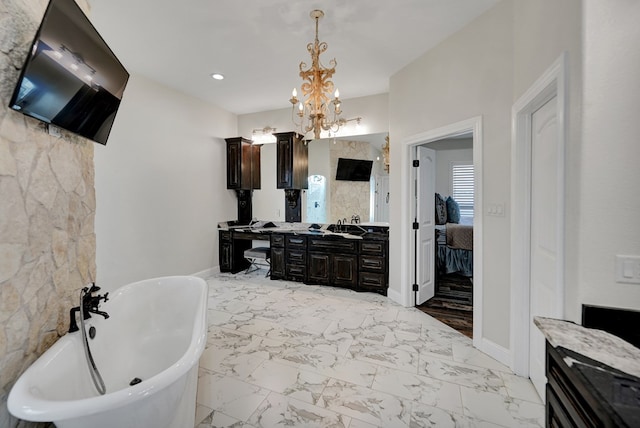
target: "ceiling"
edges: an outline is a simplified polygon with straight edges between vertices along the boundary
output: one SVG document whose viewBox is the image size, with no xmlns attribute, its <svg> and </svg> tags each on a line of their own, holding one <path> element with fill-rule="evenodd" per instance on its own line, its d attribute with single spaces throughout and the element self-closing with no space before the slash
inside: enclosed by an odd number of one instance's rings
<svg viewBox="0 0 640 428">
<path fill-rule="evenodd" d="M 326 13 L 319 25 L 319 40 L 328 43 L 328 50 L 319 58 L 326 67 L 334 57 L 338 63 L 333 80 L 343 100 L 388 92 L 389 77 L 496 4 L 498 0 L 192 0 L 185 2 L 174 0 L 89 0 L 92 6 L 90 17 L 95 26 L 130 73 L 140 74 L 165 85 L 218 106 L 237 115 L 290 107 L 289 99 L 294 86 L 299 88 L 302 81 L 298 75 L 300 62 L 311 63 L 305 46 L 314 39 L 314 22 L 308 14 L 314 9 L 321 9 Z M 215 72 L 225 74 L 225 80 L 217 81 L 209 76 Z"/>
</svg>

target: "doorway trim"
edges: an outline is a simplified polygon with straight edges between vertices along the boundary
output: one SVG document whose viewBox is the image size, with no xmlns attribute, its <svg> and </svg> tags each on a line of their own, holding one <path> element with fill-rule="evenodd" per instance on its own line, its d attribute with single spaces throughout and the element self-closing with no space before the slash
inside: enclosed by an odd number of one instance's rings
<svg viewBox="0 0 640 428">
<path fill-rule="evenodd" d="M 559 310 L 553 317 L 562 318 L 564 311 L 564 283 L 565 261 L 564 224 L 565 212 L 564 208 L 565 184 L 565 155 L 567 136 L 568 101 L 567 68 L 568 55 L 565 51 L 517 101 L 512 108 L 511 198 L 512 202 L 510 279 L 511 283 L 510 347 L 512 354 L 511 368 L 518 376 L 529 377 L 529 328 L 530 306 L 530 241 L 531 221 L 530 215 L 531 205 L 531 135 L 532 129 L 531 118 L 533 113 L 552 98 L 557 96 L 558 114 L 558 144 L 560 148 L 556 167 L 559 179 L 558 186 L 557 215 L 559 262 L 558 274 L 556 280 L 559 285 L 556 297 Z"/>
<path fill-rule="evenodd" d="M 473 312 L 473 343 L 476 348 L 481 348 L 482 341 L 483 285 L 482 259 L 483 237 L 482 227 L 483 221 L 483 200 L 482 196 L 483 182 L 482 160 L 483 147 L 482 116 L 477 116 L 472 118 L 458 122 L 408 137 L 403 140 L 405 165 L 401 189 L 401 205 L 403 209 L 400 226 L 401 240 L 404 244 L 407 257 L 404 257 L 404 265 L 401 271 L 401 297 L 406 306 L 411 306 L 413 301 L 413 293 L 412 289 L 414 266 L 414 253 L 412 233 L 412 225 L 415 214 L 415 205 L 412 200 L 414 189 L 415 170 L 412 166 L 413 154 L 416 146 L 472 132 L 473 136 L 473 157 L 475 184 L 474 193 L 474 236 L 473 249 L 474 253 L 473 262 L 474 275 Z"/>
</svg>

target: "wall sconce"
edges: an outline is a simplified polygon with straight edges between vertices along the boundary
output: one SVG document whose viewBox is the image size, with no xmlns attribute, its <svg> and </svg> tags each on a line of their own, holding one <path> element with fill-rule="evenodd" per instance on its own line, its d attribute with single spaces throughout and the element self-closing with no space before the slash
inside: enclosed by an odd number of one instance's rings
<svg viewBox="0 0 640 428">
<path fill-rule="evenodd" d="M 263 144 L 276 143 L 276 138 L 273 134 L 276 130 L 276 128 L 271 128 L 270 126 L 266 126 L 261 129 L 253 129 L 252 134 L 251 140 L 253 141 L 253 144 Z"/>
<path fill-rule="evenodd" d="M 390 160 L 389 151 L 390 150 L 389 145 L 389 136 L 388 134 L 385 138 L 386 143 L 382 146 L 382 150 L 383 158 L 384 168 L 387 173 L 389 173 L 390 164 Z"/>
</svg>

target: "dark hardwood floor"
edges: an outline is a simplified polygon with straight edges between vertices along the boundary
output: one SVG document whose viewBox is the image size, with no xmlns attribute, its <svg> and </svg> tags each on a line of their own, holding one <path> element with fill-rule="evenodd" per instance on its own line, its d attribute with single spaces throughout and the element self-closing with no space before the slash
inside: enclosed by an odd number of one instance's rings
<svg viewBox="0 0 640 428">
<path fill-rule="evenodd" d="M 458 274 L 450 274 L 448 275 L 443 275 L 438 279 L 435 297 L 420 305 L 417 308 L 471 338 L 473 330 L 473 286 L 472 279 Z"/>
</svg>

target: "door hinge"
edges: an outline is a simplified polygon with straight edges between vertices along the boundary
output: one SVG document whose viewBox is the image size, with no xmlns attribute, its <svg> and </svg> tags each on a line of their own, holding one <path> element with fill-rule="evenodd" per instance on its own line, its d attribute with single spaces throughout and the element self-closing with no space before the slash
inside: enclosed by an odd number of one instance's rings
<svg viewBox="0 0 640 428">
<path fill-rule="evenodd" d="M 419 162 L 419 160 L 413 160 L 413 167 L 419 167 L 420 160 Z"/>
<path fill-rule="evenodd" d="M 419 228 L 419 223 L 416 221 L 414 221 L 412 225 L 413 229 L 414 230 L 418 230 Z"/>
<path fill-rule="evenodd" d="M 412 287 L 412 291 L 419 291 L 419 287 L 418 284 L 413 284 Z"/>
</svg>

